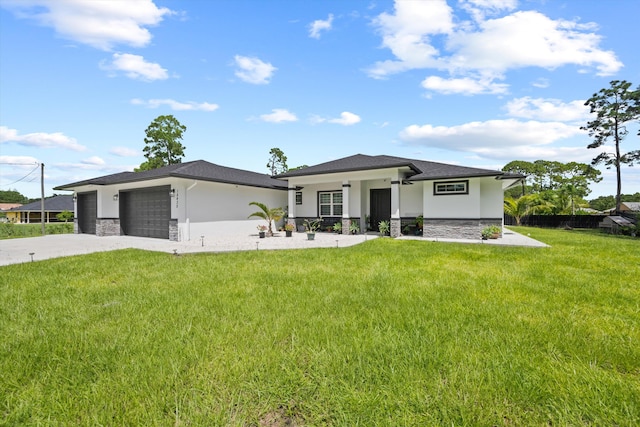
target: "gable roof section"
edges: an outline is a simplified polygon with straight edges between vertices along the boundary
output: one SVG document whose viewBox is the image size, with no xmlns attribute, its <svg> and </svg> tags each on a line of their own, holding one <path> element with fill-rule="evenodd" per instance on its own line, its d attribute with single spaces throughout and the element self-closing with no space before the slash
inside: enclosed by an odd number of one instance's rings
<svg viewBox="0 0 640 427">
<path fill-rule="evenodd" d="M 56 195 L 56 196 L 45 198 L 44 203 L 45 211 L 50 211 L 61 212 L 66 210 L 70 211 L 74 211 L 74 205 L 72 195 Z M 9 212 L 32 211 L 41 211 L 41 201 L 39 200 L 21 206 L 10 209 Z"/>
<path fill-rule="evenodd" d="M 284 178 L 326 174 L 367 170 L 408 167 L 415 173 L 405 179 L 415 181 L 490 176 L 516 178 L 523 178 L 519 174 L 509 174 L 499 171 L 461 166 L 382 155 L 372 156 L 359 154 L 355 155 L 277 175 L 276 178 Z"/>
<path fill-rule="evenodd" d="M 275 179 L 269 175 L 217 165 L 203 160 L 169 165 L 161 168 L 139 172 L 123 172 L 55 187 L 56 190 L 69 190 L 86 185 L 110 185 L 174 177 L 247 186 L 274 189 L 286 190 L 287 186 L 284 182 Z"/>
<path fill-rule="evenodd" d="M 626 206 L 629 210 L 634 212 L 639 211 L 640 211 L 640 202 L 621 202 L 622 205 Z"/>
</svg>

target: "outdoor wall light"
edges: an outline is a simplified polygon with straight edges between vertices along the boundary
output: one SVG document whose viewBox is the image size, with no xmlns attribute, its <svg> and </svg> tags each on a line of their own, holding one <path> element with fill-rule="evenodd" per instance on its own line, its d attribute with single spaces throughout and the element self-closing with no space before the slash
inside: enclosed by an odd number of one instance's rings
<svg viewBox="0 0 640 427">
<path fill-rule="evenodd" d="M 72 198 L 73 202 L 75 203 L 77 200 L 77 195 L 74 194 Z"/>
<path fill-rule="evenodd" d="M 113 200 L 116 201 L 120 200 L 119 199 L 119 194 L 114 194 L 113 196 Z"/>
<path fill-rule="evenodd" d="M 171 189 L 169 192 L 170 197 L 174 197 L 175 195 L 175 189 Z"/>
</svg>

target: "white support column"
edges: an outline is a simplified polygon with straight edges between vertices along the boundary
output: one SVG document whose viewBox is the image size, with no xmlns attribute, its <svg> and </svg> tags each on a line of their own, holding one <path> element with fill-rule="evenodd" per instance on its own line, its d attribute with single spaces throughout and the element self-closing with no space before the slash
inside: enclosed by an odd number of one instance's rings
<svg viewBox="0 0 640 427">
<path fill-rule="evenodd" d="M 288 188 L 288 218 L 295 219 L 296 215 L 296 192 L 298 191 L 296 187 L 292 187 L 294 188 Z"/>
<path fill-rule="evenodd" d="M 401 236 L 401 228 L 400 205 L 400 189 L 401 181 L 397 179 L 391 181 L 391 210 L 390 233 L 391 237 L 397 237 Z"/>
<path fill-rule="evenodd" d="M 347 179 L 342 182 L 342 234 L 349 234 L 349 230 L 351 229 L 351 217 L 349 205 L 349 194 L 351 189 L 351 185 Z"/>
<path fill-rule="evenodd" d="M 391 182 L 391 218 L 400 219 L 400 189 L 401 181 L 397 180 Z"/>
<path fill-rule="evenodd" d="M 344 180 L 342 184 L 343 205 L 342 218 L 346 218 L 346 219 L 350 218 L 350 210 L 349 203 L 350 189 L 351 185 L 348 180 Z"/>
</svg>

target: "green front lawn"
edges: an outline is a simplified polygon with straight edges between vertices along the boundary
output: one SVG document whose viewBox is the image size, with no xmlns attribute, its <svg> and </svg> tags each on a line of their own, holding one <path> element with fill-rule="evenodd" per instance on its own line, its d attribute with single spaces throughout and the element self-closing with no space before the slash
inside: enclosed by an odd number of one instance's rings
<svg viewBox="0 0 640 427">
<path fill-rule="evenodd" d="M 551 245 L 547 248 L 524 248 L 398 240 L 384 238 L 347 248 L 181 255 L 125 250 L 0 267 L 0 424 L 17 425 L 317 426 L 321 425 L 360 426 L 534 426 L 635 426 L 640 420 L 640 245 L 637 239 L 574 231 L 515 228 Z"/>
</svg>

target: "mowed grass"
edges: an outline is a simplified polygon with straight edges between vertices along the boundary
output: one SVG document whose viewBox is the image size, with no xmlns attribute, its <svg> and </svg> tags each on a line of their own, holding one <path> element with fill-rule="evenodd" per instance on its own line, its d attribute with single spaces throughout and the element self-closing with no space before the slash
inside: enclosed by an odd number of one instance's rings
<svg viewBox="0 0 640 427">
<path fill-rule="evenodd" d="M 10 425 L 339 426 L 533 426 L 636 426 L 640 421 L 640 244 L 637 240 L 576 231 L 517 228 L 549 244 L 551 248 L 524 248 L 378 239 L 354 247 L 281 251 L 260 251 L 176 256 L 133 249 L 0 267 L 0 424 Z"/>
</svg>

